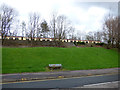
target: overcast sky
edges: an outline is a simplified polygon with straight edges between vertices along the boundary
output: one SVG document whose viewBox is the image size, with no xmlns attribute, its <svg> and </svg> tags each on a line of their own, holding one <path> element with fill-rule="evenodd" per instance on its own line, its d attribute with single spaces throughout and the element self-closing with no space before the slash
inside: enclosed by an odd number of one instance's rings
<svg viewBox="0 0 120 90">
<path fill-rule="evenodd" d="M 51 14 L 55 11 L 59 14 L 61 14 L 65 15 L 71 20 L 73 25 L 75 26 L 76 32 L 76 33 L 78 32 L 82 33 L 82 34 L 86 32 L 93 31 L 102 30 L 102 26 L 104 18 L 109 12 L 116 16 L 118 13 L 118 0 L 109 0 L 105 1 L 99 0 L 91 0 L 91 2 L 88 2 L 88 0 L 84 0 L 84 2 L 80 0 L 0 0 L 0 5 L 4 4 L 3 3 L 8 5 L 14 8 L 19 12 L 19 16 L 18 17 L 21 23 L 24 19 L 24 21 L 28 21 L 28 19 L 29 13 L 34 12 L 36 12 L 40 14 L 42 19 L 44 19 L 48 21 L 49 22 Z"/>
</svg>

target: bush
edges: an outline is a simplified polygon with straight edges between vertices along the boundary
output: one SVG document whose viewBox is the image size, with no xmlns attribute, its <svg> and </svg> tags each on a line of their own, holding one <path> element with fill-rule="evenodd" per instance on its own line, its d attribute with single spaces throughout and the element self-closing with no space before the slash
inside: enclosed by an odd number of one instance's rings
<svg viewBox="0 0 120 90">
<path fill-rule="evenodd" d="M 85 45 L 85 42 L 74 42 L 74 43 L 76 46 L 81 45 Z"/>
<path fill-rule="evenodd" d="M 85 42 L 77 42 L 78 45 L 85 45 Z"/>
<path fill-rule="evenodd" d="M 96 45 L 104 46 L 103 45 L 105 44 L 103 43 L 96 43 Z"/>
<path fill-rule="evenodd" d="M 75 45 L 77 45 L 77 42 L 74 42 Z"/>
<path fill-rule="evenodd" d="M 93 45 L 90 46 L 93 47 Z"/>
</svg>

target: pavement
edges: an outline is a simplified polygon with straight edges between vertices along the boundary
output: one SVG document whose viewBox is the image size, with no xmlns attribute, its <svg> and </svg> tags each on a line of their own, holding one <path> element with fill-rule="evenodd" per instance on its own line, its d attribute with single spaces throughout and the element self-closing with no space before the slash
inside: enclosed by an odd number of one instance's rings
<svg viewBox="0 0 120 90">
<path fill-rule="evenodd" d="M 69 71 L 58 71 L 44 72 L 30 73 L 23 73 L 9 74 L 1 74 L 0 76 L 2 76 L 2 83 L 15 82 L 25 81 L 40 80 L 53 79 L 64 78 L 79 77 L 89 76 L 98 75 L 98 76 L 101 75 L 107 75 L 118 74 L 118 72 L 120 69 L 120 68 L 110 68 L 108 69 L 102 69 L 88 70 L 83 70 Z"/>
</svg>

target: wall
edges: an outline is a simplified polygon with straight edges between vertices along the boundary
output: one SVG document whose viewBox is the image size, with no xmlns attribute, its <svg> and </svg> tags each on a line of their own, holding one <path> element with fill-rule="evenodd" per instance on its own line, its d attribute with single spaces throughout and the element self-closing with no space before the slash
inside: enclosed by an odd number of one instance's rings
<svg viewBox="0 0 120 90">
<path fill-rule="evenodd" d="M 57 38 L 54 42 L 53 38 L 34 38 L 34 40 L 31 40 L 31 38 L 21 37 L 6 37 L 5 42 L 4 40 L 3 46 L 18 46 L 16 47 L 20 46 L 24 46 L 27 47 L 34 46 L 32 47 L 37 46 L 48 46 L 55 47 L 53 46 L 58 47 L 68 47 L 75 46 L 74 43 L 77 42 L 83 42 L 87 45 L 85 46 L 90 46 L 92 44 L 96 43 L 100 43 L 100 41 L 95 41 L 81 40 L 75 40 L 67 39 L 63 39 L 60 41 L 59 42 Z M 1 43 L 1 39 L 0 37 L 0 41 Z"/>
<path fill-rule="evenodd" d="M 2 45 L 4 46 L 8 46 L 21 47 L 38 47 L 42 46 L 43 48 L 43 46 L 56 47 L 62 47 L 75 46 L 73 43 L 69 42 L 65 42 L 53 41 L 37 41 L 23 40 L 5 40 L 4 44 Z M 1 40 L 0 39 L 0 41 L 1 41 Z"/>
</svg>

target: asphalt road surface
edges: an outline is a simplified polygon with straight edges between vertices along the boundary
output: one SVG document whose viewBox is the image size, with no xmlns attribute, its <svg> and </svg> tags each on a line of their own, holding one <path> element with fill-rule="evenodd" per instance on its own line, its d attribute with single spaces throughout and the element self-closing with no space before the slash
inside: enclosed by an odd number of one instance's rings
<svg viewBox="0 0 120 90">
<path fill-rule="evenodd" d="M 85 85 L 100 83 L 110 82 L 117 81 L 118 81 L 118 75 L 106 75 L 102 76 L 90 76 L 86 77 L 72 78 L 61 79 L 51 80 L 38 81 L 34 81 L 22 82 L 12 83 L 2 84 L 2 88 L 68 88 L 79 87 Z"/>
</svg>

